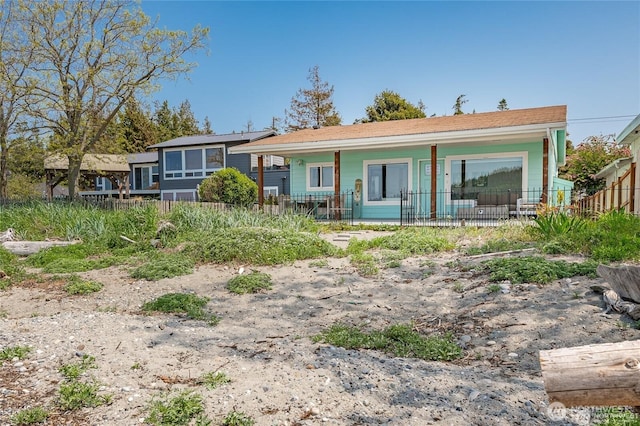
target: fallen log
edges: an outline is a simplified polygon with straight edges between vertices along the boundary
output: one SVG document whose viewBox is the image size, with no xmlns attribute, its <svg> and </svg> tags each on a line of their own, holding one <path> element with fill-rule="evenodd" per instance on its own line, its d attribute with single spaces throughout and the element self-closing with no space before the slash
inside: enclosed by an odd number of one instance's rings
<svg viewBox="0 0 640 426">
<path fill-rule="evenodd" d="M 618 343 L 610 343 L 540 351 L 540 362 L 545 389 L 549 398 L 549 403 L 560 402 L 567 407 L 590 406 L 640 406 L 640 341 L 627 341 Z"/>
<path fill-rule="evenodd" d="M 616 267 L 612 267 L 604 265 L 599 265 L 597 268 L 598 275 L 608 282 L 612 289 L 617 292 L 619 296 L 626 300 L 630 300 L 636 303 L 640 303 L 640 266 L 630 265 L 624 265 Z"/>
<path fill-rule="evenodd" d="M 8 251 L 19 256 L 27 256 L 38 252 L 44 249 L 56 246 L 65 246 L 78 243 L 81 241 L 6 241 L 1 244 Z"/>
</svg>

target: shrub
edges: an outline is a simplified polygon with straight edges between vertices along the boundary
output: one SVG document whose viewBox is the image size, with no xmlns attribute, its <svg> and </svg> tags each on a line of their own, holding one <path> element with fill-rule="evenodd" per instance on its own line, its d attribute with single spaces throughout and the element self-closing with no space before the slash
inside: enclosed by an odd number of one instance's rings
<svg viewBox="0 0 640 426">
<path fill-rule="evenodd" d="M 93 281 L 86 281 L 75 275 L 70 277 L 68 283 L 65 285 L 64 289 L 68 294 L 73 295 L 84 295 L 100 291 L 103 287 L 103 284 Z"/>
<path fill-rule="evenodd" d="M 207 320 L 210 325 L 215 325 L 220 320 L 214 315 L 208 315 L 203 308 L 208 303 L 209 299 L 205 297 L 200 297 L 194 294 L 178 293 L 168 293 L 152 301 L 144 303 L 141 310 L 149 312 L 153 311 L 169 313 L 186 313 L 190 319 Z"/>
<path fill-rule="evenodd" d="M 257 293 L 263 290 L 271 290 L 271 278 L 268 274 L 254 271 L 248 274 L 238 275 L 229 280 L 227 287 L 231 292 L 238 294 L 253 293 Z"/>
<path fill-rule="evenodd" d="M 138 279 L 144 279 L 150 281 L 155 281 L 166 278 L 191 274 L 194 269 L 194 259 L 180 253 L 169 254 L 159 253 L 154 256 L 146 263 L 134 269 L 130 273 L 130 277 Z"/>
<path fill-rule="evenodd" d="M 199 198 L 203 201 L 228 203 L 229 204 L 247 207 L 255 203 L 257 199 L 258 191 L 257 184 L 248 177 L 235 168 L 225 168 L 214 173 L 208 178 L 202 181 L 199 187 Z"/>
<path fill-rule="evenodd" d="M 63 384 L 60 386 L 58 404 L 61 409 L 71 411 L 86 407 L 96 407 L 109 402 L 110 398 L 111 397 L 98 395 L 98 393 L 100 386 L 98 383 L 87 383 L 79 382 L 74 380 Z"/>
<path fill-rule="evenodd" d="M 35 407 L 26 409 L 20 411 L 11 417 L 11 424 L 18 426 L 28 425 L 42 423 L 49 417 L 49 412 L 41 407 Z"/>
<path fill-rule="evenodd" d="M 204 411 L 204 405 L 202 396 L 185 391 L 175 396 L 163 395 L 158 398 L 154 398 L 151 402 L 149 415 L 144 422 L 154 425 L 163 426 L 178 426 L 190 424 L 191 420 L 199 417 L 202 422 L 202 415 Z"/>
</svg>

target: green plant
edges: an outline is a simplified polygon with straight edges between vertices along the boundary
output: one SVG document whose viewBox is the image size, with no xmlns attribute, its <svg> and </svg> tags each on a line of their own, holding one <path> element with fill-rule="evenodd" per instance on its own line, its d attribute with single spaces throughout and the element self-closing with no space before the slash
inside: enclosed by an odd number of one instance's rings
<svg viewBox="0 0 640 426">
<path fill-rule="evenodd" d="M 58 405 L 61 409 L 71 411 L 87 407 L 96 407 L 110 402 L 112 396 L 106 395 L 98 395 L 100 385 L 94 382 L 90 383 L 85 383 L 74 380 L 61 384 L 59 390 Z"/>
<path fill-rule="evenodd" d="M 131 367 L 132 370 L 139 370 L 143 368 L 141 364 L 139 362 L 135 362 Z"/>
<path fill-rule="evenodd" d="M 487 291 L 490 293 L 496 293 L 501 291 L 501 286 L 497 284 L 491 284 L 487 286 Z"/>
<path fill-rule="evenodd" d="M 250 274 L 238 275 L 229 280 L 227 287 L 230 291 L 237 294 L 256 293 L 265 290 L 269 290 L 272 288 L 271 283 L 271 278 L 268 274 L 255 271 L 251 272 Z"/>
<path fill-rule="evenodd" d="M 246 207 L 250 206 L 257 201 L 258 191 L 257 184 L 247 176 L 231 166 L 213 173 L 210 177 L 203 180 L 200 184 L 198 193 L 200 200 L 210 202 L 221 202 Z"/>
<path fill-rule="evenodd" d="M 150 413 L 144 421 L 153 425 L 162 426 L 177 426 L 188 425 L 194 418 L 202 424 L 204 409 L 203 400 L 201 396 L 188 391 L 185 391 L 173 396 L 165 394 L 153 398 L 150 404 Z"/>
<path fill-rule="evenodd" d="M 68 277 L 68 281 L 64 288 L 67 293 L 71 295 L 84 295 L 100 291 L 103 287 L 103 284 L 93 281 L 86 281 L 77 276 L 73 275 Z"/>
<path fill-rule="evenodd" d="M 252 426 L 255 424 L 255 420 L 249 416 L 242 412 L 234 411 L 227 414 L 224 419 L 222 425 L 225 426 Z"/>
<path fill-rule="evenodd" d="M 221 385 L 231 382 L 230 378 L 226 374 L 222 372 L 209 372 L 200 377 L 199 382 L 206 386 L 208 389 L 212 390 L 216 388 Z"/>
<path fill-rule="evenodd" d="M 379 271 L 375 257 L 368 253 L 362 253 L 353 253 L 350 258 L 351 263 L 357 270 L 359 274 L 365 277 L 371 277 L 377 275 Z"/>
<path fill-rule="evenodd" d="M 372 349 L 381 350 L 399 357 L 410 357 L 428 360 L 436 360 L 445 361 L 459 358 L 462 354 L 462 350 L 453 340 L 452 335 L 426 337 L 413 330 L 411 325 L 402 324 L 392 325 L 381 331 L 363 332 L 359 328 L 342 324 L 335 324 L 311 339 L 315 342 L 322 342 L 349 349 Z"/>
<path fill-rule="evenodd" d="M 3 290 L 7 288 L 14 282 L 18 282 L 25 274 L 23 266 L 19 262 L 17 256 L 7 250 L 0 244 L 0 270 L 4 271 L 5 277 L 0 279 L 0 290 Z"/>
<path fill-rule="evenodd" d="M 465 289 L 463 284 L 459 281 L 456 281 L 453 286 L 453 291 L 457 293 L 463 293 Z"/>
<path fill-rule="evenodd" d="M 67 381 L 74 381 L 78 379 L 81 375 L 90 369 L 94 369 L 97 368 L 94 357 L 85 354 L 80 361 L 76 363 L 64 364 L 59 368 L 59 372 L 64 376 Z"/>
<path fill-rule="evenodd" d="M 490 275 L 489 280 L 493 282 L 507 280 L 514 284 L 523 283 L 527 282 L 545 284 L 557 279 L 567 278 L 579 275 L 584 275 L 592 277 L 596 276 L 596 270 L 597 263 L 592 261 L 588 261 L 581 263 L 572 263 L 561 260 L 555 261 L 547 260 L 539 256 L 525 256 L 523 257 L 516 257 L 495 259 L 486 261 L 482 264 L 484 269 L 489 271 Z"/>
<path fill-rule="evenodd" d="M 33 408 L 24 409 L 18 412 L 11 417 L 11 424 L 17 426 L 30 425 L 45 422 L 49 416 L 49 412 L 41 407 L 31 407 Z"/>
<path fill-rule="evenodd" d="M 313 260 L 309 262 L 308 267 L 313 268 L 321 268 L 328 267 L 328 261 L 325 259 L 316 259 L 318 260 Z"/>
<path fill-rule="evenodd" d="M 206 313 L 204 309 L 209 300 L 207 297 L 200 297 L 194 294 L 178 293 L 169 293 L 159 297 L 154 300 L 143 304 L 142 310 L 148 312 L 181 313 L 185 313 L 190 319 L 203 320 L 207 321 L 209 325 L 216 325 L 219 321 L 216 315 Z"/>
<path fill-rule="evenodd" d="M 131 271 L 130 276 L 137 279 L 144 279 L 150 281 L 155 281 L 166 278 L 191 274 L 194 269 L 194 259 L 182 253 L 174 253 L 170 254 L 158 253 L 150 258 L 147 262 Z"/>
<path fill-rule="evenodd" d="M 499 238 L 497 239 L 491 239 L 484 244 L 478 247 L 469 247 L 464 250 L 464 253 L 468 255 L 475 255 L 505 251 L 518 250 L 524 249 L 532 245 L 529 243 L 508 238 Z"/>
<path fill-rule="evenodd" d="M 7 347 L 0 351 L 0 361 L 5 360 L 11 360 L 15 358 L 22 360 L 26 358 L 29 353 L 31 352 L 32 348 L 27 346 L 11 346 Z"/>
<path fill-rule="evenodd" d="M 604 408 L 599 408 L 593 416 L 594 424 L 596 426 L 640 426 L 640 416 L 637 414 L 624 408 L 616 407 L 608 407 Z"/>
<path fill-rule="evenodd" d="M 586 226 L 586 220 L 582 217 L 570 215 L 564 212 L 550 212 L 550 213 L 538 215 L 534 220 L 537 226 L 537 230 L 545 239 L 549 239 L 568 234 L 568 233 L 578 231 Z"/>
</svg>

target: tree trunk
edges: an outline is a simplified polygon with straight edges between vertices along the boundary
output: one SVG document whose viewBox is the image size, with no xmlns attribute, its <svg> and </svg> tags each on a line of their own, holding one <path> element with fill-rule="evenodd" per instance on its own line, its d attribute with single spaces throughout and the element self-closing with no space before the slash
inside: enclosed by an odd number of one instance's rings
<svg viewBox="0 0 640 426">
<path fill-rule="evenodd" d="M 8 178 L 7 162 L 8 156 L 8 147 L 5 140 L 0 145 L 0 198 L 7 198 L 8 194 L 7 190 Z"/>
<path fill-rule="evenodd" d="M 540 351 L 540 363 L 545 387 L 550 403 L 559 402 L 567 407 L 588 406 L 640 406 L 640 346 L 640 341 L 626 341 L 618 343 L 611 343 Z"/>
<path fill-rule="evenodd" d="M 69 163 L 68 168 L 68 181 L 69 199 L 73 201 L 79 198 L 79 187 L 80 173 L 83 156 L 83 154 L 72 154 L 68 156 Z"/>
</svg>

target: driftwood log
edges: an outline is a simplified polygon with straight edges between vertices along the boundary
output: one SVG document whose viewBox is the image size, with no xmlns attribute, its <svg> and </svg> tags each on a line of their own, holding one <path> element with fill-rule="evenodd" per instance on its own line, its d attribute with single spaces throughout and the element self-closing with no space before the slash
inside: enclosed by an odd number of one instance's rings
<svg viewBox="0 0 640 426">
<path fill-rule="evenodd" d="M 38 251 L 55 246 L 64 246 L 78 243 L 81 241 L 7 241 L 2 243 L 3 247 L 10 252 L 19 256 L 26 256 L 37 253 Z"/>
<path fill-rule="evenodd" d="M 636 303 L 640 303 L 640 266 L 630 265 L 624 265 L 616 267 L 612 267 L 604 265 L 599 265 L 597 268 L 598 275 L 608 282 L 611 288 L 623 299 Z"/>
<path fill-rule="evenodd" d="M 640 406 L 640 341 L 626 341 L 618 343 L 610 343 L 540 351 L 540 363 L 545 387 L 550 403 L 559 402 L 567 407 L 588 406 Z"/>
</svg>

